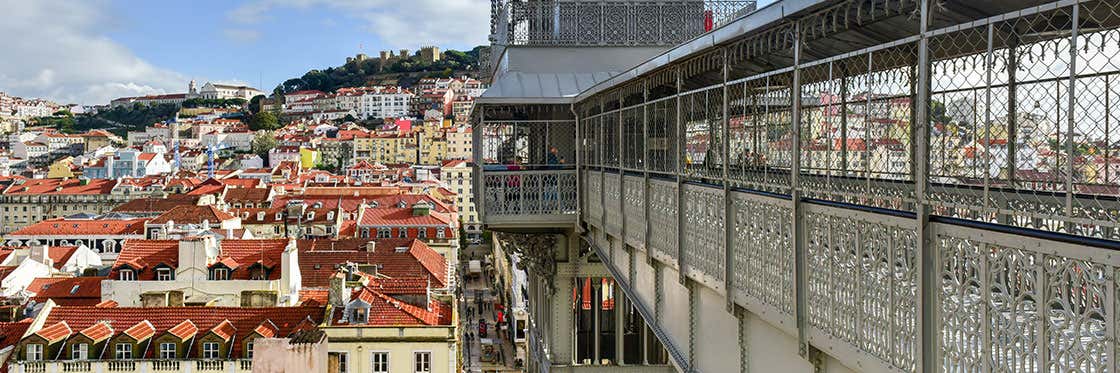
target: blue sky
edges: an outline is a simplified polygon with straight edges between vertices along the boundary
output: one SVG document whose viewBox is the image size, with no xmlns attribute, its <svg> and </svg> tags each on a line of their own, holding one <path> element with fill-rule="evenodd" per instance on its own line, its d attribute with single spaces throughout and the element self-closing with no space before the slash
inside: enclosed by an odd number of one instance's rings
<svg viewBox="0 0 1120 373">
<path fill-rule="evenodd" d="M 467 49 L 487 42 L 489 0 L 264 0 L 228 1 L 206 0 L 170 1 L 110 0 L 0 0 L 0 9 L 6 9 L 5 21 L 0 23 L 0 34 L 21 36 L 7 43 L 5 56 L 0 56 L 0 91 L 26 97 L 43 97 L 67 103 L 104 104 L 116 96 L 184 92 L 188 80 L 247 83 L 267 91 L 286 79 L 300 76 L 309 69 L 336 66 L 360 50 L 374 56 L 380 49 L 416 49 L 423 44 L 434 44 L 446 49 Z"/>
</svg>

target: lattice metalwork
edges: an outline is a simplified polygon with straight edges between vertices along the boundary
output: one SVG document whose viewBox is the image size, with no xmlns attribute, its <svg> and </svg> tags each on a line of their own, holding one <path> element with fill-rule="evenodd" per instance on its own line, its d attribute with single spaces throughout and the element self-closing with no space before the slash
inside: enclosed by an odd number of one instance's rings
<svg viewBox="0 0 1120 373">
<path fill-rule="evenodd" d="M 506 169 L 518 169 L 526 167 L 574 167 L 576 146 L 575 139 L 575 120 L 510 120 L 508 121 L 486 121 L 481 124 L 482 137 L 481 152 L 483 164 L 511 166 Z"/>
<path fill-rule="evenodd" d="M 940 252 L 939 317 L 941 327 L 939 341 L 942 367 L 959 367 L 961 371 L 979 370 L 988 365 L 995 371 L 1068 371 L 1097 372 L 1114 371 L 1115 341 L 1109 330 L 1115 321 L 1113 304 L 1117 301 L 1114 284 L 1115 261 L 1102 262 L 1108 257 L 1077 258 L 1069 246 L 1038 240 L 984 236 L 968 229 L 945 227 L 936 236 L 937 248 Z"/>
<path fill-rule="evenodd" d="M 603 187 L 605 218 L 603 224 L 605 232 L 617 235 L 621 234 L 622 221 L 621 200 L 621 175 L 609 172 L 604 174 Z"/>
<path fill-rule="evenodd" d="M 530 215 L 575 214 L 576 205 L 576 187 L 577 179 L 575 170 L 566 170 L 562 171 L 548 171 L 486 172 L 484 179 L 486 213 L 488 217 Z"/>
<path fill-rule="evenodd" d="M 648 114 L 647 126 L 648 135 L 645 140 L 649 155 L 649 170 L 653 172 L 668 173 L 676 173 L 679 156 L 678 141 L 677 114 L 676 110 L 677 104 L 675 97 L 671 97 L 652 102 L 645 106 Z"/>
<path fill-rule="evenodd" d="M 805 216 L 807 240 L 808 292 L 807 296 L 809 324 L 821 332 L 855 347 L 859 350 L 877 358 L 886 365 L 905 370 L 913 370 L 916 341 L 914 313 L 916 298 L 915 241 L 912 237 L 912 221 L 871 215 L 864 220 L 859 213 L 815 206 Z"/>
<path fill-rule="evenodd" d="M 721 190 L 694 185 L 685 185 L 682 204 L 685 221 L 683 236 L 684 242 L 684 261 L 686 268 L 690 271 L 695 271 L 718 282 L 722 282 L 724 278 L 725 251 L 722 235 L 712 233 L 724 231 L 724 197 Z"/>
<path fill-rule="evenodd" d="M 677 44 L 754 10 L 755 0 L 731 1 L 726 0 L 645 2 L 633 1 L 551 1 L 531 0 L 525 1 L 511 0 L 503 2 L 492 2 L 491 42 L 504 45 L 547 46 L 644 45 L 670 45 Z"/>
<path fill-rule="evenodd" d="M 642 170 L 646 167 L 645 152 L 645 137 L 643 121 L 644 106 L 637 106 L 623 109 L 621 114 L 623 137 L 623 167 L 636 170 Z"/>
<path fill-rule="evenodd" d="M 788 317 L 793 317 L 794 299 L 794 252 L 791 240 L 792 234 L 792 211 L 784 201 L 742 193 L 733 193 L 732 200 L 734 233 L 732 242 L 734 274 L 732 283 L 735 290 L 761 303 L 769 306 Z"/>
<path fill-rule="evenodd" d="M 597 225 L 602 226 L 602 220 L 603 206 L 600 199 L 603 194 L 603 187 L 599 172 L 592 171 L 586 173 L 586 202 L 583 216 L 590 222 Z"/>
<path fill-rule="evenodd" d="M 721 178 L 723 163 L 723 132 L 722 109 L 723 93 L 721 88 L 713 88 L 687 94 L 681 97 L 681 121 L 683 128 L 684 157 L 681 161 L 687 175 L 699 178 Z"/>
<path fill-rule="evenodd" d="M 677 186 L 674 182 L 659 180 L 650 180 L 649 184 L 650 196 L 650 226 L 655 228 L 650 232 L 652 247 L 659 253 L 675 260 L 678 256 L 677 247 L 679 236 L 677 230 L 678 225 Z"/>
<path fill-rule="evenodd" d="M 626 236 L 626 240 L 631 246 L 644 248 L 646 229 L 645 201 L 646 197 L 645 192 L 645 181 L 643 178 L 634 176 L 623 176 L 623 197 L 625 210 Z"/>
<path fill-rule="evenodd" d="M 790 181 L 791 162 L 790 149 L 793 139 L 791 120 L 791 91 L 789 87 L 792 78 L 788 73 L 754 78 L 729 86 L 729 157 L 731 182 L 759 190 L 788 193 Z"/>
</svg>

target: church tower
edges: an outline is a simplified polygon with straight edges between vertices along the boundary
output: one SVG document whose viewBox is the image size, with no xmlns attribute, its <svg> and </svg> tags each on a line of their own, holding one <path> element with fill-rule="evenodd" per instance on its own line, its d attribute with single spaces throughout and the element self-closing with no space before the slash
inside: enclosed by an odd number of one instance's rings
<svg viewBox="0 0 1120 373">
<path fill-rule="evenodd" d="M 189 83 L 188 97 L 197 97 L 198 94 L 195 80 L 192 79 Z"/>
</svg>

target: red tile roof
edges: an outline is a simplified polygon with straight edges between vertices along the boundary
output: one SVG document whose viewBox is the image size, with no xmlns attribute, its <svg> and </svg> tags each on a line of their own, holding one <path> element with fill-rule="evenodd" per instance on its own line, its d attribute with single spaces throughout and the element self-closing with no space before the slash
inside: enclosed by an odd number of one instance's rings
<svg viewBox="0 0 1120 373">
<path fill-rule="evenodd" d="M 322 241 L 300 240 L 299 245 L 299 261 L 303 287 L 329 287 L 329 279 L 336 271 L 335 265 L 340 265 L 349 262 L 360 264 L 375 264 L 379 266 L 376 274 L 392 278 L 413 278 L 418 277 L 430 279 L 432 288 L 442 288 L 447 284 L 445 259 L 421 241 L 413 239 L 376 240 L 374 252 L 365 251 L 365 244 L 347 249 L 343 247 L 359 241 L 354 240 Z M 331 242 L 339 243 L 334 250 L 323 249 Z M 408 247 L 399 253 L 396 247 Z"/>
<path fill-rule="evenodd" d="M 145 340 L 155 334 L 156 330 L 150 321 L 146 320 L 141 320 L 132 326 L 124 330 L 123 334 L 127 335 L 138 341 Z"/>
<path fill-rule="evenodd" d="M 3 349 L 14 344 L 19 342 L 23 335 L 31 324 L 32 319 L 28 318 L 17 322 L 0 322 L 0 349 Z M 4 363 L 4 361 L 0 361 L 0 363 Z"/>
<path fill-rule="evenodd" d="M 328 301 L 329 290 L 324 288 L 301 288 L 299 294 L 301 305 L 310 306 L 326 305 Z"/>
<path fill-rule="evenodd" d="M 62 218 L 46 220 L 27 226 L 10 233 L 9 236 L 64 236 L 87 235 L 136 235 L 143 234 L 144 223 L 148 218 L 124 219 L 69 220 Z"/>
<path fill-rule="evenodd" d="M 78 307 L 56 306 L 50 310 L 46 318 L 46 324 L 50 324 L 65 321 L 74 328 L 84 328 L 104 320 L 114 327 L 131 326 L 147 320 L 157 332 L 164 332 L 189 319 L 200 330 L 210 330 L 219 324 L 228 320 L 236 330 L 252 330 L 268 319 L 278 328 L 278 335 L 285 336 L 300 328 L 312 327 L 322 322 L 325 312 L 324 307 L 266 307 L 252 308 L 230 307 L 149 307 L 145 308 L 133 307 L 122 308 L 118 307 L 94 307 L 84 306 Z M 242 343 L 234 343 L 232 357 L 242 357 Z M 156 352 L 149 348 L 149 356 L 140 356 L 139 358 L 153 357 Z"/>
<path fill-rule="evenodd" d="M 262 337 L 269 338 L 274 337 L 278 335 L 279 329 L 276 325 L 269 320 L 265 320 L 252 331 Z"/>
<path fill-rule="evenodd" d="M 57 321 L 53 323 L 47 323 L 49 326 L 43 328 L 37 331 L 33 334 L 42 338 L 49 343 L 53 343 L 67 338 L 72 334 L 72 330 L 66 321 L 62 320 L 63 321 Z"/>
<path fill-rule="evenodd" d="M 378 207 L 376 208 L 368 208 L 364 210 L 358 225 L 361 226 L 382 227 L 387 226 L 451 226 L 451 219 L 450 214 L 432 211 L 425 215 L 414 215 L 412 207 L 401 208 L 391 207 Z"/>
<path fill-rule="evenodd" d="M 175 207 L 183 205 L 196 205 L 200 197 L 195 195 L 176 194 L 172 194 L 164 198 L 138 198 L 120 205 L 112 210 L 114 212 L 153 213 L 158 212 L 162 213 L 170 210 Z"/>
<path fill-rule="evenodd" d="M 220 247 L 217 260 L 236 270 L 231 272 L 230 279 L 245 280 L 250 278 L 249 267 L 255 263 L 260 263 L 267 268 L 274 269 L 269 272 L 269 280 L 275 280 L 280 278 L 281 273 L 278 269 L 281 254 L 289 241 L 285 239 L 258 239 L 248 240 L 224 239 L 218 243 Z M 178 268 L 178 240 L 125 240 L 110 273 L 110 278 L 118 278 L 120 268 L 125 265 L 139 271 L 135 277 L 139 280 L 155 280 L 155 271 L 151 269 L 160 264 L 165 264 L 173 268 Z"/>
<path fill-rule="evenodd" d="M 110 179 L 89 179 L 87 184 L 82 186 L 83 180 L 69 179 L 30 179 L 20 184 L 14 184 L 8 187 L 2 194 L 9 195 L 32 195 L 45 194 L 68 195 L 86 195 L 109 194 L 116 183 L 116 180 Z"/>
<path fill-rule="evenodd" d="M 148 224 L 164 224 L 171 220 L 176 224 L 200 224 L 205 220 L 216 226 L 222 221 L 236 218 L 236 217 L 211 205 L 202 206 L 188 205 L 177 206 L 153 219 Z"/>
<path fill-rule="evenodd" d="M 392 297 L 372 288 L 364 287 L 355 290 L 352 294 L 351 299 L 361 300 L 371 306 L 369 311 L 366 326 L 398 326 L 421 325 L 431 326 L 442 325 L 450 325 L 451 319 L 451 308 L 439 300 L 429 300 L 430 309 L 421 308 Z M 347 325 L 336 319 L 331 322 L 336 325 Z"/>
<path fill-rule="evenodd" d="M 106 277 L 75 277 L 71 278 L 36 278 L 27 286 L 27 291 L 35 294 L 30 299 L 40 303 L 44 302 L 49 299 L 60 305 L 72 306 L 79 305 L 95 305 L 101 301 L 101 282 Z"/>
<path fill-rule="evenodd" d="M 228 319 L 219 323 L 208 331 L 219 337 L 224 341 L 228 341 L 236 334 L 237 330 Z"/>
<path fill-rule="evenodd" d="M 190 320 L 184 320 L 184 321 L 173 327 L 167 330 L 167 333 L 173 335 L 181 340 L 185 340 L 195 336 L 198 330 L 197 326 Z"/>
<path fill-rule="evenodd" d="M 226 202 L 235 202 L 233 201 L 241 202 L 248 201 L 256 203 L 257 202 L 263 202 L 267 201 L 270 189 L 266 188 L 257 188 L 234 188 L 226 191 L 224 198 Z"/>
<path fill-rule="evenodd" d="M 111 326 L 105 322 L 99 322 L 81 330 L 79 334 L 83 335 L 89 338 L 94 342 L 99 342 L 112 336 L 114 332 Z"/>
</svg>

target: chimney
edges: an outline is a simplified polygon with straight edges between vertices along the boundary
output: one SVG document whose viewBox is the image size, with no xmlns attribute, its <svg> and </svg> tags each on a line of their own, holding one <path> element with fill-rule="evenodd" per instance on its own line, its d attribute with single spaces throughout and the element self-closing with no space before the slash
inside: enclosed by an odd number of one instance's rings
<svg viewBox="0 0 1120 373">
<path fill-rule="evenodd" d="M 350 294 L 345 282 L 346 273 L 341 268 L 333 274 L 329 280 L 328 300 L 328 304 L 337 308 L 344 308 L 349 301 Z"/>
<path fill-rule="evenodd" d="M 46 245 L 37 245 L 31 247 L 29 255 L 30 259 L 34 260 L 40 263 L 44 264 L 53 268 L 53 260 L 50 259 L 49 254 L 49 247 Z"/>
</svg>

